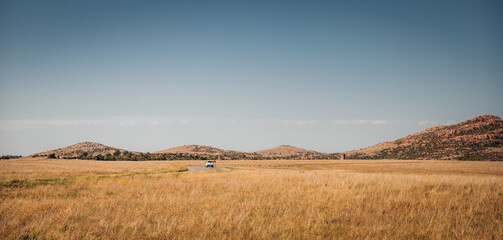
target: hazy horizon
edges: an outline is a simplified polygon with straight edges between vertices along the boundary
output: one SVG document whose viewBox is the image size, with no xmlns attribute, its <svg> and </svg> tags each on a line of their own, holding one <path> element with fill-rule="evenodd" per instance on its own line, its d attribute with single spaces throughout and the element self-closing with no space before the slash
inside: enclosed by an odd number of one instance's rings
<svg viewBox="0 0 503 240">
<path fill-rule="evenodd" d="M 3 124 L 12 126 L 31 125 L 32 127 L 39 126 L 65 126 L 88 125 L 95 127 L 99 125 L 110 125 L 120 126 L 124 128 L 141 125 L 145 126 L 152 125 L 156 125 L 169 123 L 174 124 L 186 125 L 190 122 L 201 122 L 201 120 L 193 119 L 178 120 L 170 119 L 150 119 L 146 116 L 139 119 L 130 118 L 118 119 L 113 119 L 73 120 L 69 119 L 59 120 L 33 120 L 29 121 L 25 120 L 17 121 L 8 122 L 4 121 Z M 267 149 L 277 147 L 281 145 L 289 145 L 294 147 L 305 148 L 308 150 L 312 150 L 323 153 L 337 153 L 364 148 L 380 143 L 397 139 L 388 139 L 368 145 L 340 151 L 321 151 L 303 146 L 286 144 L 279 144 L 272 146 L 264 146 L 259 149 L 245 150 L 241 149 L 227 148 L 223 146 L 192 143 L 188 143 L 166 146 L 160 149 L 156 149 L 149 147 L 147 151 L 143 150 L 138 150 L 134 145 L 126 145 L 130 148 L 127 148 L 115 145 L 111 142 L 107 143 L 96 141 L 92 139 L 82 139 L 82 140 L 62 146 L 56 146 L 52 148 L 24 154 L 21 155 L 25 156 L 41 152 L 65 147 L 82 142 L 95 142 L 103 144 L 107 146 L 114 147 L 130 151 L 145 152 L 153 152 L 186 145 L 204 145 L 222 149 L 246 152 L 253 152 Z M 355 120 L 351 121 L 345 120 L 333 121 L 328 124 L 352 124 L 359 125 L 363 124 L 374 125 L 389 124 L 384 120 Z M 319 122 L 314 122 L 302 121 L 269 119 L 271 120 L 254 120 L 257 122 L 271 126 L 272 123 L 277 123 L 298 125 L 311 124 L 319 124 Z M 440 122 L 438 121 L 421 121 L 419 122 L 408 122 L 408 124 L 415 124 L 425 127 L 418 131 L 418 132 L 430 127 L 429 125 L 450 125 L 460 123 L 453 121 Z M 236 124 L 237 120 L 227 120 L 219 119 L 222 121 L 232 122 L 232 124 Z M 404 137 L 417 132 L 412 132 L 396 138 Z"/>
<path fill-rule="evenodd" d="M 289 145 L 327 153 L 348 151 L 403 137 L 436 125 L 454 124 L 482 115 L 503 116 L 503 27 L 503 3 L 499 1 L 428 1 L 414 2 L 392 1 L 278 1 L 273 3 L 268 1 L 178 1 L 156 2 L 112 1 L 1 1 L 0 6 L 0 154 L 17 154 L 26 155 L 88 141 L 134 151 L 151 152 L 188 144 L 207 145 L 219 148 L 251 152 L 281 145 Z"/>
</svg>

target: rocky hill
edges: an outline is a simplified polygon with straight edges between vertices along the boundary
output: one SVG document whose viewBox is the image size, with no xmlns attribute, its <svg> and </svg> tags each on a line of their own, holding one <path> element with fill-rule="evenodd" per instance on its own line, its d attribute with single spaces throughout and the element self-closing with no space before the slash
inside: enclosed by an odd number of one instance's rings
<svg viewBox="0 0 503 240">
<path fill-rule="evenodd" d="M 503 160 L 503 121 L 499 116 L 485 115 L 454 125 L 433 127 L 397 140 L 382 143 L 365 149 L 346 152 L 347 158 L 378 159 L 390 158 L 399 159 L 446 159 L 469 160 Z"/>
<path fill-rule="evenodd" d="M 454 125 L 433 127 L 397 140 L 385 142 L 364 149 L 346 152 L 344 153 L 348 159 L 446 159 L 469 160 L 503 160 L 503 121 L 499 116 L 485 115 Z M 200 160 L 255 159 L 259 160 L 278 159 L 339 159 L 340 153 L 327 154 L 286 145 L 282 145 L 274 148 L 253 152 L 244 152 L 220 149 L 208 146 L 194 145 L 187 145 L 168 149 L 152 153 L 139 153 L 115 148 L 92 142 L 83 142 L 66 147 L 31 155 L 36 156 L 56 158 L 72 158 L 102 160 L 131 160 L 135 161 L 152 160 Z"/>
<path fill-rule="evenodd" d="M 126 150 L 110 147 L 99 143 L 93 142 L 82 142 L 62 148 L 51 150 L 33 155 L 34 156 L 49 157 L 52 153 L 55 158 L 79 158 L 92 157 L 100 155 L 115 154 L 127 152 Z"/>
<path fill-rule="evenodd" d="M 257 154 L 264 157 L 290 157 L 294 156 L 311 155 L 320 154 L 318 152 L 295 147 L 287 145 L 280 145 L 280 146 L 268 149 L 255 152 Z"/>
<path fill-rule="evenodd" d="M 187 156 L 198 156 L 203 158 L 212 159 L 243 159 L 252 157 L 254 154 L 243 152 L 230 150 L 226 150 L 213 147 L 209 146 L 199 145 L 184 145 L 182 146 L 176 147 L 160 151 L 154 152 L 154 154 L 175 154 Z"/>
<path fill-rule="evenodd" d="M 246 152 L 227 150 L 216 148 L 210 146 L 194 145 L 186 145 L 155 152 L 153 154 L 177 154 L 176 158 L 185 157 L 189 156 L 190 157 L 198 156 L 199 158 L 206 159 L 236 160 L 239 159 L 259 160 L 282 159 L 339 159 L 339 154 L 325 154 L 300 148 L 284 145 L 269 149 L 253 152 Z"/>
<path fill-rule="evenodd" d="M 216 155 L 221 155 L 227 153 L 240 153 L 242 152 L 227 150 L 221 149 L 209 146 L 199 145 L 184 145 L 182 146 L 176 147 L 160 151 L 154 152 L 155 153 L 172 153 L 177 154 L 175 153 L 193 154 L 197 154 Z"/>
</svg>

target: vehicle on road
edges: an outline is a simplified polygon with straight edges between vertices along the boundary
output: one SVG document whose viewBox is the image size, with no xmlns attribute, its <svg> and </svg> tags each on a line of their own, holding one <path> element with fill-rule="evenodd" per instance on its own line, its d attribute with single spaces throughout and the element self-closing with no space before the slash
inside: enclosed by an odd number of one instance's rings
<svg viewBox="0 0 503 240">
<path fill-rule="evenodd" d="M 206 163 L 206 167 L 212 167 L 213 169 L 214 166 L 214 162 L 212 161 L 207 161 Z"/>
</svg>

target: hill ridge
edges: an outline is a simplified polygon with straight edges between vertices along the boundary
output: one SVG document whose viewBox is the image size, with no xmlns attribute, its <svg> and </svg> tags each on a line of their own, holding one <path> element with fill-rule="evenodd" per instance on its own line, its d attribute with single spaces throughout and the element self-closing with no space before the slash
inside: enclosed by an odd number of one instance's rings
<svg viewBox="0 0 503 240">
<path fill-rule="evenodd" d="M 235 153 L 244 153 L 244 152 L 222 149 L 211 146 L 205 145 L 201 145 L 192 144 L 188 145 L 184 145 L 166 149 L 164 150 L 156 151 L 153 153 L 184 153 L 188 154 L 201 153 L 215 155 L 232 152 Z"/>
<path fill-rule="evenodd" d="M 280 145 L 275 147 L 263 150 L 260 150 L 253 153 L 255 153 L 264 156 L 272 156 L 285 157 L 289 157 L 298 155 L 311 154 L 319 154 L 318 152 L 288 145 Z"/>
<path fill-rule="evenodd" d="M 86 157 L 90 157 L 100 155 L 113 154 L 117 152 L 122 153 L 126 152 L 133 153 L 137 153 L 135 152 L 129 151 L 113 147 L 107 146 L 103 144 L 95 142 L 88 141 L 84 141 L 64 147 L 43 152 L 32 155 L 33 156 L 43 156 L 47 157 L 52 154 L 59 158 L 69 158 Z"/>
<path fill-rule="evenodd" d="M 435 126 L 402 138 L 377 144 L 360 150 L 356 150 L 345 152 L 348 158 L 362 158 L 379 159 L 388 158 L 411 159 L 446 159 L 469 160 L 503 160 L 503 121 L 500 117 L 492 115 L 482 115 L 454 125 L 445 125 Z"/>
<path fill-rule="evenodd" d="M 344 152 L 347 158 L 354 159 L 383 159 L 387 158 L 404 159 L 446 159 L 469 160 L 503 160 L 503 121 L 499 116 L 491 115 L 482 115 L 457 124 L 434 126 L 398 139 L 384 142 L 363 149 Z M 151 154 L 164 154 L 165 159 L 201 159 L 295 159 L 303 158 L 308 159 L 337 159 L 340 153 L 322 153 L 288 145 L 280 145 L 272 148 L 251 152 L 246 152 L 222 149 L 210 146 L 194 144 L 190 145 L 184 145 L 155 152 Z M 53 155 L 59 158 L 74 158 L 106 160 L 111 159 L 127 160 L 132 159 L 159 159 L 148 154 L 124 150 L 104 145 L 96 142 L 85 141 L 61 148 L 47 151 L 32 155 L 46 157 Z M 113 155 L 121 156 L 117 158 L 105 157 L 100 157 Z"/>
</svg>

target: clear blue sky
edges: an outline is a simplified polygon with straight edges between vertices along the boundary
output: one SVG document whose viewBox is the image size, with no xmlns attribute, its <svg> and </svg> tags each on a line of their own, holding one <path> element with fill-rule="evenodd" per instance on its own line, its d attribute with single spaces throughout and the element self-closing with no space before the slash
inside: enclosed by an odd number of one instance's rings
<svg viewBox="0 0 503 240">
<path fill-rule="evenodd" d="M 200 144 L 235 150 L 254 151 L 282 144 L 287 144 L 324 152 L 337 152 L 361 148 L 402 137 L 435 125 L 460 122 L 484 114 L 503 116 L 503 2 L 479 0 L 467 1 L 166 1 L 4 1 L 0 1 L 0 154 L 30 154 L 83 141 L 94 141 L 117 147 L 139 151 L 154 151 L 185 144 Z"/>
</svg>

